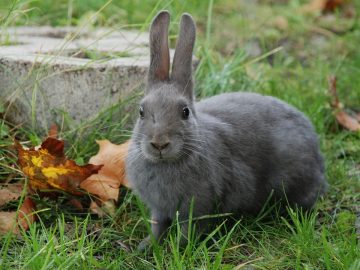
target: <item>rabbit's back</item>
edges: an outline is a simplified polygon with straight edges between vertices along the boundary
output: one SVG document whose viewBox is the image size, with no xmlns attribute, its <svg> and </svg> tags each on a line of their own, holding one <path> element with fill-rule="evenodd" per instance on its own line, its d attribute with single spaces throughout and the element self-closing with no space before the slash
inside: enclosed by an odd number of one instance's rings
<svg viewBox="0 0 360 270">
<path fill-rule="evenodd" d="M 232 158 L 234 171 L 237 166 L 243 170 L 248 167 L 248 173 L 237 178 L 230 179 L 228 194 L 225 205 L 226 210 L 233 211 L 237 203 L 237 193 L 232 191 L 236 185 L 240 186 L 244 185 L 244 181 L 254 181 L 252 196 L 256 198 L 251 211 L 258 211 L 273 189 L 275 197 L 283 197 L 285 192 L 288 201 L 292 204 L 296 204 L 305 208 L 312 207 L 318 196 L 326 190 L 327 185 L 324 175 L 323 159 L 319 151 L 318 140 L 311 123 L 304 115 L 293 107 L 275 98 L 253 93 L 227 93 L 206 99 L 196 104 L 196 108 L 200 123 L 208 123 L 201 127 L 205 130 L 209 127 L 213 126 L 211 132 L 216 134 L 221 142 L 217 147 Z M 211 122 L 217 122 L 217 124 L 211 125 Z"/>
</svg>

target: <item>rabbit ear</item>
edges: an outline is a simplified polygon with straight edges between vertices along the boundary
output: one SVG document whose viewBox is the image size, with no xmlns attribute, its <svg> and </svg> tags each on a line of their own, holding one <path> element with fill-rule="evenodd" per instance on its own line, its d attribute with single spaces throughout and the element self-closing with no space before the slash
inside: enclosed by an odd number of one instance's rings
<svg viewBox="0 0 360 270">
<path fill-rule="evenodd" d="M 163 81 L 169 79 L 169 72 L 170 62 L 168 42 L 168 29 L 170 18 L 170 14 L 166 11 L 160 11 L 153 20 L 150 29 L 150 66 L 148 74 L 148 82 L 153 83 L 157 81 Z"/>
<path fill-rule="evenodd" d="M 192 92 L 193 81 L 192 80 L 192 57 L 193 51 L 196 35 L 196 28 L 195 23 L 190 14 L 184 13 L 182 16 L 180 26 L 180 31 L 177 42 L 176 47 L 173 63 L 172 70 L 172 79 L 181 85 L 186 92 L 192 97 L 193 93 Z"/>
</svg>

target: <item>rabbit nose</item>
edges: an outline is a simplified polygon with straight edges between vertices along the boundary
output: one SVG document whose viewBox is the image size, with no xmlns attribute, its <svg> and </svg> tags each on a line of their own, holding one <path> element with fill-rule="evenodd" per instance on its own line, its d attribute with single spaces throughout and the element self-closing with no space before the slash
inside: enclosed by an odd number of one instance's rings
<svg viewBox="0 0 360 270">
<path fill-rule="evenodd" d="M 155 148 L 161 151 L 162 150 L 166 148 L 169 144 L 168 140 L 167 142 L 160 143 L 158 142 L 153 142 L 153 141 L 149 143 Z"/>
</svg>

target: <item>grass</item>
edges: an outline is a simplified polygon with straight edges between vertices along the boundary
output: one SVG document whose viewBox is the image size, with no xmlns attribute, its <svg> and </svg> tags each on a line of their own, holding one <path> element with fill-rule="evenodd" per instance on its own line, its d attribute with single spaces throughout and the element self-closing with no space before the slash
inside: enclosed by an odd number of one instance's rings
<svg viewBox="0 0 360 270">
<path fill-rule="evenodd" d="M 178 244 L 179 236 L 178 224 L 174 223 L 164 245 L 155 247 L 152 252 L 141 253 L 127 250 L 136 246 L 148 231 L 148 210 L 130 191 L 122 190 L 121 201 L 114 217 L 99 218 L 76 212 L 66 204 L 67 198 L 62 196 L 57 203 L 34 197 L 42 207 L 39 213 L 40 220 L 19 236 L 7 235 L 0 237 L 0 269 L 226 269 L 360 269 L 359 228 L 354 225 L 359 218 L 360 192 L 360 133 L 346 131 L 338 126 L 329 104 L 327 77 L 334 73 L 338 79 L 338 90 L 341 101 L 348 108 L 360 111 L 360 54 L 358 47 L 360 40 L 359 18 L 355 16 L 347 18 L 342 10 L 326 16 L 301 14 L 298 10 L 305 1 L 289 0 L 285 5 L 268 0 L 256 1 L 202 1 L 117 1 L 107 2 L 96 0 L 59 0 L 55 6 L 51 0 L 37 1 L 0 1 L 0 18 L 2 33 L 11 25 L 33 24 L 70 25 L 80 26 L 84 25 L 134 28 L 145 30 L 153 15 L 162 8 L 168 8 L 177 22 L 183 10 L 192 13 L 198 23 L 199 36 L 196 48 L 196 56 L 201 60 L 196 73 L 198 98 L 202 98 L 227 91 L 253 91 L 275 96 L 297 107 L 311 119 L 319 135 L 322 150 L 326 159 L 327 177 L 331 186 L 329 192 L 313 212 L 305 214 L 297 210 L 289 210 L 289 218 L 285 219 L 272 211 L 256 217 L 244 217 L 230 228 L 220 224 L 205 240 L 193 237 L 186 248 L 180 249 Z M 134 102 L 133 97 L 104 111 L 93 120 L 77 126 L 65 117 L 60 134 L 67 142 L 67 155 L 80 163 L 84 163 L 98 150 L 94 140 L 105 138 L 119 144 L 129 137 L 131 128 L 131 115 L 123 113 L 122 107 Z M 4 120 L 0 120 L 0 181 L 24 181 L 23 177 L 15 167 L 16 157 L 11 147 L 13 137 L 37 146 L 42 138 L 42 132 L 36 128 L 14 126 Z M 176 40 L 177 23 L 172 23 L 171 28 L 171 45 Z M 261 55 L 243 49 L 250 46 L 260 49 Z M 3 40 L 5 44 L 12 42 L 5 33 Z M 359 4 L 353 0 L 354 10 L 359 11 Z M 17 208 L 16 201 L 7 208 Z M 6 108 L 0 106 L 0 113 L 4 113 Z M 287 26 L 278 22 L 285 19 Z"/>
</svg>

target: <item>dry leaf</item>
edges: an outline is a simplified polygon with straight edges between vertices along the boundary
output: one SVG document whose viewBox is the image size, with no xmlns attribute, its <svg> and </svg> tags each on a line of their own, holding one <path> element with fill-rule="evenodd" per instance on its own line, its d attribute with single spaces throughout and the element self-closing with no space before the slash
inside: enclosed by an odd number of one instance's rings
<svg viewBox="0 0 360 270">
<path fill-rule="evenodd" d="M 95 201 L 91 201 L 89 208 L 89 209 L 92 214 L 96 214 L 100 217 L 102 217 L 106 215 L 106 214 L 102 208 L 101 210 L 101 208 Z"/>
<path fill-rule="evenodd" d="M 334 11 L 337 8 L 343 5 L 346 1 L 347 0 L 312 0 L 311 2 L 303 6 L 302 10 L 307 13 L 311 13 L 326 12 Z"/>
<path fill-rule="evenodd" d="M 118 200 L 119 192 L 119 188 L 121 185 L 128 186 L 128 182 L 125 176 L 125 158 L 128 151 L 129 141 L 126 142 L 120 145 L 113 144 L 107 140 L 96 141 L 99 145 L 99 152 L 89 160 L 90 163 L 99 165 L 104 164 L 97 174 L 93 174 L 80 184 L 80 187 L 91 193 L 96 195 L 104 202 L 112 199 L 116 201 Z"/>
<path fill-rule="evenodd" d="M 26 230 L 28 229 L 31 224 L 35 221 L 36 217 L 33 213 L 36 209 L 35 203 L 33 202 L 31 198 L 27 197 L 26 197 L 22 205 L 19 210 L 18 223 L 21 226 Z"/>
<path fill-rule="evenodd" d="M 0 206 L 2 206 L 6 204 L 11 201 L 16 200 L 20 197 L 23 189 L 23 185 L 21 184 L 10 184 L 6 185 L 0 186 Z"/>
<path fill-rule="evenodd" d="M 337 8 L 342 6 L 342 5 L 348 1 L 345 0 L 327 0 L 323 9 L 323 11 L 333 11 Z"/>
<path fill-rule="evenodd" d="M 115 203 L 118 199 L 119 193 L 119 187 L 122 185 L 128 185 L 125 176 L 125 158 L 127 154 L 129 142 L 119 145 L 113 144 L 106 140 L 97 142 L 100 147 L 98 154 L 94 156 L 90 159 L 90 163 L 95 163 L 82 166 L 78 166 L 74 161 L 66 159 L 64 152 L 64 142 L 55 138 L 57 135 L 56 128 L 52 127 L 49 132 L 52 137 L 48 137 L 41 145 L 38 149 L 33 148 L 25 149 L 17 141 L 15 144 L 18 154 L 18 161 L 22 170 L 28 177 L 31 190 L 48 191 L 59 190 L 76 195 L 84 195 L 85 191 L 96 196 L 98 200 L 91 202 L 90 211 L 102 217 L 104 214 L 115 215 Z M 80 200 L 74 198 L 68 202 L 76 209 L 82 210 L 83 206 Z M 10 220 L 15 220 L 16 213 L 3 213 L 4 218 Z"/>
<path fill-rule="evenodd" d="M 339 124 L 340 124 L 347 129 L 351 131 L 359 131 L 360 129 L 360 124 L 357 119 L 349 115 L 345 112 L 341 110 L 342 111 L 337 112 L 336 114 L 336 118 Z"/>
<path fill-rule="evenodd" d="M 332 98 L 331 105 L 334 108 L 335 112 L 335 116 L 339 124 L 345 128 L 351 131 L 356 131 L 360 130 L 360 123 L 356 117 L 353 117 L 346 113 L 343 109 L 338 96 L 337 93 L 336 81 L 336 77 L 334 76 L 330 76 L 329 79 L 329 91 Z"/>
<path fill-rule="evenodd" d="M 356 116 L 357 121 L 360 122 L 360 113 L 357 113 Z"/>
<path fill-rule="evenodd" d="M 103 205 L 101 206 L 94 201 L 91 201 L 89 208 L 91 213 L 93 214 L 97 214 L 100 217 L 102 217 L 106 215 L 107 214 L 113 217 L 115 216 L 116 208 L 114 201 L 115 200 L 109 200 L 101 204 Z"/>
<path fill-rule="evenodd" d="M 16 232 L 18 232 L 18 229 L 16 228 L 14 222 L 15 224 L 17 213 L 15 212 L 0 212 L 0 235 L 2 234 L 6 234 L 6 233 L 11 231 Z"/>
<path fill-rule="evenodd" d="M 84 210 L 84 206 L 82 205 L 81 201 L 75 198 L 71 198 L 68 202 L 68 204 L 69 204 L 75 208 L 76 209 L 80 211 L 83 211 Z"/>
<path fill-rule="evenodd" d="M 288 30 L 289 26 L 289 24 L 287 18 L 283 16 L 276 16 L 273 20 L 273 25 L 280 30 L 284 31 Z"/>
<path fill-rule="evenodd" d="M 35 204 L 29 197 L 25 198 L 23 203 L 18 212 L 0 212 L 0 234 L 4 234 L 10 231 L 14 232 L 15 233 L 19 233 L 19 226 L 20 226 L 25 230 L 27 230 L 31 224 L 35 221 L 36 217 L 33 213 L 36 209 Z"/>
<path fill-rule="evenodd" d="M 64 141 L 49 137 L 42 143 L 40 148 L 36 151 L 33 147 L 26 151 L 18 142 L 14 142 L 18 153 L 18 161 L 22 171 L 29 177 L 29 185 L 32 190 L 46 191 L 55 189 L 64 191 L 76 195 L 80 195 L 83 193 L 79 190 L 79 186 L 82 181 L 98 171 L 103 166 L 90 164 L 83 166 L 78 166 L 74 161 L 66 159 L 64 152 Z"/>
<path fill-rule="evenodd" d="M 56 124 L 54 122 L 50 127 L 49 131 L 48 132 L 48 137 L 54 138 L 58 138 L 58 128 Z"/>
</svg>

